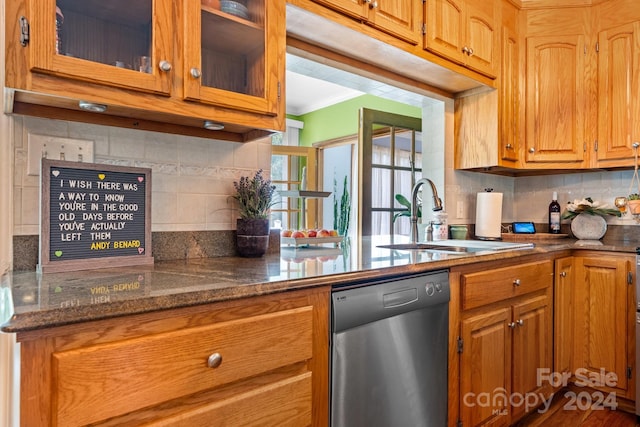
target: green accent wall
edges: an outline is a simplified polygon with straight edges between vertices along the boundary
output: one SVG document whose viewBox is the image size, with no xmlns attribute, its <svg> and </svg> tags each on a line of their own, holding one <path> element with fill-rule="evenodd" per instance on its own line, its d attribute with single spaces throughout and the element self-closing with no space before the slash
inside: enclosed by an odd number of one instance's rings
<svg viewBox="0 0 640 427">
<path fill-rule="evenodd" d="M 366 94 L 307 114 L 296 116 L 286 116 L 304 122 L 304 128 L 300 130 L 300 146 L 310 146 L 314 143 L 346 136 L 357 134 L 358 130 L 358 112 L 362 107 L 419 118 L 423 117 L 421 108 Z"/>
</svg>

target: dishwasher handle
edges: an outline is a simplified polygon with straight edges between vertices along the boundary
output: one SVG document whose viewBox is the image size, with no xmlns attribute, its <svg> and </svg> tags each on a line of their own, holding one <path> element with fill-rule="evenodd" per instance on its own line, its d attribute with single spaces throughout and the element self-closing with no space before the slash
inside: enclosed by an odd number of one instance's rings
<svg viewBox="0 0 640 427">
<path fill-rule="evenodd" d="M 410 304 L 418 300 L 418 288 L 407 289 L 383 294 L 383 308 L 391 308 L 403 306 Z"/>
</svg>

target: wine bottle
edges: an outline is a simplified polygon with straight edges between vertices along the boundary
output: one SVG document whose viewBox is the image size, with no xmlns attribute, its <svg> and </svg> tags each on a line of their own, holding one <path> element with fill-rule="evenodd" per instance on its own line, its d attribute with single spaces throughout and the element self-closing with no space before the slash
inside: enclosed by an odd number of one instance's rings
<svg viewBox="0 0 640 427">
<path fill-rule="evenodd" d="M 549 205 L 548 211 L 549 215 L 548 222 L 549 220 L 549 233 L 556 234 L 560 233 L 560 205 L 557 200 L 557 192 L 553 192 L 552 201 Z"/>
</svg>

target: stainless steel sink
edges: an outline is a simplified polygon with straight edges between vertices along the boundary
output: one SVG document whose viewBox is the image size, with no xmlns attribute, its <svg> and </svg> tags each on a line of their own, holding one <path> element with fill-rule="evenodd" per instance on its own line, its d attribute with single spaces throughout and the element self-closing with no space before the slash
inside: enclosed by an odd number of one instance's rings
<svg viewBox="0 0 640 427">
<path fill-rule="evenodd" d="M 403 243 L 380 245 L 377 247 L 398 250 L 433 251 L 465 253 L 511 250 L 518 249 L 526 249 L 535 247 L 532 243 L 517 243 L 488 241 L 466 240 L 459 240 L 451 239 L 442 241 L 432 242 Z"/>
<path fill-rule="evenodd" d="M 465 247 L 459 246 L 452 246 L 434 245 L 426 243 L 401 243 L 399 244 L 378 245 L 379 248 L 383 248 L 397 250 L 431 250 L 436 251 L 459 252 L 472 252 L 480 250 L 485 250 L 487 249 Z"/>
</svg>

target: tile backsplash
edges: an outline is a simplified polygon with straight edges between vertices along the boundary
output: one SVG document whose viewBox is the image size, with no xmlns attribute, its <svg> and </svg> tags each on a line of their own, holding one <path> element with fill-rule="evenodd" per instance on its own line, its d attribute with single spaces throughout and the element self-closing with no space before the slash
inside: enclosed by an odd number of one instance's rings
<svg viewBox="0 0 640 427">
<path fill-rule="evenodd" d="M 27 142 L 29 134 L 33 134 L 90 140 L 94 141 L 95 163 L 152 168 L 152 232 L 234 230 L 237 213 L 229 196 L 233 191 L 233 182 L 244 176 L 251 176 L 257 169 L 264 169 L 269 175 L 271 158 L 271 138 L 249 143 L 239 143 L 160 133 L 14 115 L 14 236 L 39 234 L 38 220 L 40 208 L 39 184 L 40 176 L 27 175 Z"/>
<path fill-rule="evenodd" d="M 233 182 L 243 175 L 251 175 L 259 168 L 270 171 L 271 151 L 270 138 L 250 143 L 237 143 L 192 137 L 14 115 L 14 236 L 38 235 L 39 231 L 38 220 L 40 206 L 39 187 L 40 176 L 26 175 L 27 141 L 29 133 L 52 136 L 94 140 L 95 163 L 145 167 L 152 168 L 152 232 L 192 231 L 217 231 L 234 230 L 237 216 L 229 196 L 233 191 Z M 503 222 L 524 221 L 546 224 L 548 207 L 553 191 L 557 191 L 561 206 L 572 200 L 588 196 L 613 205 L 614 197 L 628 195 L 633 170 L 605 171 L 523 177 L 509 177 L 482 173 L 453 170 L 452 148 L 447 147 L 444 176 L 445 186 L 444 204 L 450 224 L 471 224 L 475 222 L 476 193 L 490 187 L 503 194 Z M 621 218 L 608 217 L 608 223 L 618 225 L 637 225 L 629 216 Z"/>
</svg>

